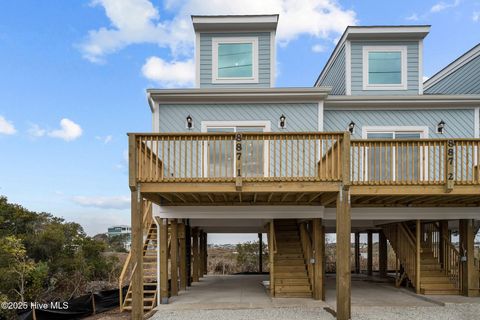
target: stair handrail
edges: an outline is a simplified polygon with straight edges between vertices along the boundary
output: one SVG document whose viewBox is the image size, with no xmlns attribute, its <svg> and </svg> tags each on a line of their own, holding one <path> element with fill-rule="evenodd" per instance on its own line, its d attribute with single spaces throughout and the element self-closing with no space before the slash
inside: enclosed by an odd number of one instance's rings
<svg viewBox="0 0 480 320">
<path fill-rule="evenodd" d="M 453 281 L 457 289 L 462 290 L 462 284 L 461 277 L 462 279 L 461 257 L 460 251 L 452 244 L 450 239 L 445 235 L 443 233 L 442 237 L 444 246 L 444 253 L 445 251 L 444 257 L 445 261 L 443 261 L 443 265 L 444 271 L 451 281 Z"/>
<path fill-rule="evenodd" d="M 307 272 L 311 285 L 313 282 L 313 271 L 312 269 L 313 267 L 310 261 L 312 257 L 312 241 L 310 235 L 307 231 L 305 222 L 304 222 L 300 224 L 300 238 L 304 256 L 304 259 L 307 266 Z"/>
<path fill-rule="evenodd" d="M 417 258 L 416 255 L 416 245 L 414 240 L 413 235 L 410 230 L 406 227 L 405 223 L 398 223 L 398 231 L 399 229 L 398 235 L 402 234 L 405 239 L 406 237 L 407 243 L 407 248 L 403 248 L 401 245 L 405 243 L 404 241 L 400 241 L 397 245 L 397 250 L 398 250 L 397 254 L 404 267 L 405 272 L 406 276 L 410 279 L 411 283 L 416 283 L 416 276 L 417 278 L 416 269 Z"/>
<path fill-rule="evenodd" d="M 135 271 L 137 266 L 136 261 L 131 267 L 132 261 L 132 254 L 130 249 L 119 277 L 119 291 L 120 311 L 123 312 L 123 283 L 125 282 L 125 278 L 128 270 L 131 268 L 130 275 L 128 278 L 128 280 L 130 283 Z M 143 214 L 142 221 L 142 226 L 144 231 L 149 229 L 149 227 L 153 221 L 152 207 L 152 203 L 146 200 L 142 200 L 142 210 Z"/>
</svg>

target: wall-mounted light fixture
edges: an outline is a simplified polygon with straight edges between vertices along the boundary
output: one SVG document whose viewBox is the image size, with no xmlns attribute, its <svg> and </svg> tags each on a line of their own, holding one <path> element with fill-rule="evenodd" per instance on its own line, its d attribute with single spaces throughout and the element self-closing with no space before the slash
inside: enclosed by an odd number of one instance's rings
<svg viewBox="0 0 480 320">
<path fill-rule="evenodd" d="M 282 114 L 279 119 L 278 126 L 281 129 L 285 129 L 286 127 L 286 116 L 283 114 Z"/>
<path fill-rule="evenodd" d="M 348 126 L 348 131 L 351 133 L 349 134 L 354 134 L 356 124 L 352 121 L 351 121 Z"/>
<path fill-rule="evenodd" d="M 188 130 L 192 130 L 194 126 L 193 125 L 193 119 L 189 114 L 186 118 L 186 127 Z"/>
<path fill-rule="evenodd" d="M 445 130 L 445 123 L 442 119 L 437 125 L 437 133 L 439 134 L 443 134 Z"/>
</svg>

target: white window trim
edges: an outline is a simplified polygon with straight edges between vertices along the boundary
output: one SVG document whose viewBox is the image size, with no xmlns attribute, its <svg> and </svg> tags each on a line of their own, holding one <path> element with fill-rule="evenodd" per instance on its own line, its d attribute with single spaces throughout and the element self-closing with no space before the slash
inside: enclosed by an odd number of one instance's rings
<svg viewBox="0 0 480 320">
<path fill-rule="evenodd" d="M 234 132 L 236 132 L 236 127 L 262 127 L 264 128 L 263 132 L 271 132 L 271 122 L 266 120 L 261 120 L 259 121 L 201 121 L 201 132 L 207 132 L 208 128 L 234 128 Z M 264 177 L 268 177 L 270 163 L 269 162 L 269 147 L 268 143 L 264 143 Z M 208 157 L 208 146 L 206 143 L 204 147 L 202 160 L 203 159 L 204 164 L 208 163 L 207 155 Z M 206 164 L 203 172 L 204 177 L 208 177 L 208 168 Z M 233 161 L 233 175 L 236 171 L 236 161 Z M 235 153 L 235 148 L 233 148 L 233 149 Z M 234 157 L 235 160 L 235 154 Z"/>
<path fill-rule="evenodd" d="M 407 46 L 363 46 L 362 58 L 363 64 L 363 90 L 408 90 L 407 77 Z M 368 82 L 369 76 L 368 78 L 369 63 L 368 54 L 371 52 L 401 52 L 401 84 L 369 84 Z"/>
<path fill-rule="evenodd" d="M 429 130 L 428 126 L 362 126 L 362 139 L 367 139 L 368 133 L 393 133 L 395 136 L 395 133 L 420 133 L 420 139 L 425 139 L 429 137 Z M 425 158 L 424 166 L 420 166 L 419 174 L 423 179 L 421 180 L 427 181 L 429 172 L 428 158 L 429 157 Z M 364 157 L 362 152 L 361 159 L 356 160 L 367 164 L 365 167 L 365 177 L 361 177 L 362 181 L 368 181 L 369 174 L 368 169 L 369 169 L 368 160 L 368 147 Z M 391 167 L 393 180 L 395 182 L 396 178 L 395 166 L 394 165 L 392 169 Z M 393 164 L 396 161 L 395 156 L 395 150 L 392 150 Z M 420 149 L 419 159 L 423 158 L 423 149 Z M 428 153 L 428 146 L 427 149 L 427 155 Z"/>
<path fill-rule="evenodd" d="M 259 83 L 258 74 L 258 37 L 212 37 L 212 83 Z M 218 45 L 222 43 L 252 43 L 252 77 L 224 78 L 220 78 L 218 75 Z"/>
</svg>

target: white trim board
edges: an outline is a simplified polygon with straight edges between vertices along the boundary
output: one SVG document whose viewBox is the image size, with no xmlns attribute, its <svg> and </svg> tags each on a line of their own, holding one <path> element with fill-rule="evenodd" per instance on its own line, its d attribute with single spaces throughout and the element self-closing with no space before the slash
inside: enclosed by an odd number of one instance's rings
<svg viewBox="0 0 480 320">
<path fill-rule="evenodd" d="M 480 208 L 474 207 L 405 207 L 391 208 L 366 207 L 362 208 L 351 208 L 351 220 L 403 220 L 426 219 L 480 219 Z M 336 208 L 326 208 L 324 211 L 324 219 L 329 220 L 335 220 L 336 214 Z"/>
<path fill-rule="evenodd" d="M 258 41 L 259 43 L 258 37 L 212 37 L 212 84 L 221 84 L 244 83 L 259 83 L 259 64 L 258 62 L 259 58 Z M 218 45 L 227 43 L 232 43 L 239 44 L 252 43 L 252 77 L 240 77 L 236 78 L 230 77 L 226 78 L 220 78 L 218 75 Z"/>
<path fill-rule="evenodd" d="M 407 90 L 408 88 L 407 74 L 408 70 L 407 63 L 407 46 L 362 46 L 362 55 L 363 75 L 362 80 L 363 90 Z M 372 52 L 400 52 L 401 56 L 401 84 L 371 84 L 368 82 L 369 76 L 369 60 L 368 55 Z"/>
<path fill-rule="evenodd" d="M 480 107 L 476 107 L 474 110 L 474 137 L 476 138 L 480 138 Z"/>
<path fill-rule="evenodd" d="M 203 219 L 291 219 L 293 215 L 296 218 L 322 218 L 324 214 L 324 206 L 273 206 L 269 205 L 263 206 L 259 205 L 257 206 L 162 206 L 153 211 L 154 216 L 158 216 L 164 218 L 180 218 Z"/>
<path fill-rule="evenodd" d="M 420 132 L 421 138 L 428 138 L 429 134 L 429 130 L 428 126 L 362 126 L 362 139 L 366 139 L 368 133 L 372 133 L 395 132 Z"/>
</svg>

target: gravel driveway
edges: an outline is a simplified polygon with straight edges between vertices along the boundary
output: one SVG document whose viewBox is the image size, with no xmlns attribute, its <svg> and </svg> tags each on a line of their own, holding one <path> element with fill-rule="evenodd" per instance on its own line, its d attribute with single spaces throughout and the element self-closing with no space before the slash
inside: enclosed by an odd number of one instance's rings
<svg viewBox="0 0 480 320">
<path fill-rule="evenodd" d="M 256 319 L 261 320 L 326 320 L 335 319 L 333 316 L 322 308 L 292 307 L 288 307 L 282 308 L 278 307 L 276 308 L 254 309 L 228 309 L 206 310 L 165 310 L 159 311 L 150 319 L 157 320 L 252 320 Z M 444 307 L 440 306 L 422 307 L 356 307 L 352 309 L 352 319 L 364 320 L 408 320 L 412 319 L 421 320 L 476 320 L 480 319 L 480 304 L 448 304 Z"/>
</svg>

